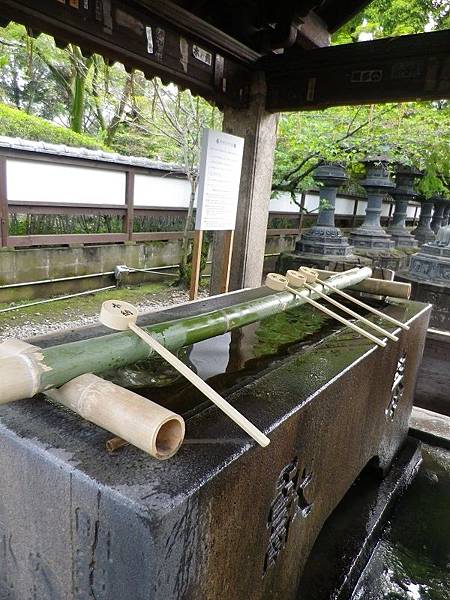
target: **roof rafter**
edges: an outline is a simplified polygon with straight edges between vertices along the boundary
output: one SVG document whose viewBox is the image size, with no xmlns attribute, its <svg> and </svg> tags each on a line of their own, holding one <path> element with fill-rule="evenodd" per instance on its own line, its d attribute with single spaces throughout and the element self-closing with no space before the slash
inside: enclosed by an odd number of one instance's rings
<svg viewBox="0 0 450 600">
<path fill-rule="evenodd" d="M 295 56 L 276 56 L 263 59 L 263 67 L 267 74 L 268 90 L 267 106 L 270 111 L 311 110 L 340 105 L 377 103 L 393 101 L 407 101 L 450 98 L 450 30 L 434 32 L 370 41 L 300 52 Z"/>
</svg>

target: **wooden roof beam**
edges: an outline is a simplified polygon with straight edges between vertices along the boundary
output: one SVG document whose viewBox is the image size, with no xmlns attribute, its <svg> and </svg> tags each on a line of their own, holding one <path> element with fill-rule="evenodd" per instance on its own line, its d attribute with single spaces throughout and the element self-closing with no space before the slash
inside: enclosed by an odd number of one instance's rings
<svg viewBox="0 0 450 600">
<path fill-rule="evenodd" d="M 265 58 L 262 65 L 267 74 L 268 95 L 267 110 L 274 112 L 304 110 L 314 110 L 332 106 L 450 98 L 450 30 L 440 31 L 331 47 L 294 53 L 284 56 L 276 56 Z"/>
<path fill-rule="evenodd" d="M 260 55 L 197 17 L 171 3 L 154 0 L 102 0 L 97 2 L 82 0 L 40 0 L 38 4 L 33 0 L 0 0 L 0 18 L 3 23 L 13 20 L 26 26 L 36 33 L 43 32 L 53 36 L 59 45 L 70 43 L 78 44 L 85 54 L 97 53 L 109 60 L 123 63 L 127 69 L 139 69 L 149 78 L 159 76 L 165 83 L 172 82 L 223 106 L 246 106 L 248 102 L 248 92 L 251 76 L 252 67 Z M 172 4 L 166 15 L 166 4 Z"/>
</svg>

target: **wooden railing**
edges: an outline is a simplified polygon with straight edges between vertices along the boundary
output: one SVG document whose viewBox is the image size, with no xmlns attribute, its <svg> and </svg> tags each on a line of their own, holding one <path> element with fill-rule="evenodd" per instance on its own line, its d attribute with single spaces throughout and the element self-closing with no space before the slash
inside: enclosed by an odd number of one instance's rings
<svg viewBox="0 0 450 600">
<path fill-rule="evenodd" d="M 187 209 L 179 208 L 135 206 L 134 201 L 135 174 L 155 175 L 162 176 L 158 169 L 150 169 L 146 167 L 137 167 L 89 159 L 76 158 L 1 148 L 0 153 L 0 243 L 2 247 L 22 247 L 78 244 L 91 244 L 177 240 L 183 237 L 183 231 L 134 231 L 134 217 L 175 217 L 186 218 Z M 7 190 L 7 172 L 6 165 L 8 160 L 24 160 L 49 164 L 58 164 L 123 172 L 126 178 L 124 204 L 116 205 L 83 203 L 12 201 L 8 201 Z M 63 234 L 35 234 L 9 235 L 10 214 L 47 215 L 102 215 L 119 217 L 122 221 L 122 231 L 109 233 Z M 267 235 L 298 235 L 298 226 L 291 229 L 270 229 Z M 299 218 L 295 213 L 273 212 L 271 217 L 286 217 L 297 225 Z M 163 172 L 163 176 L 182 178 L 183 173 L 175 172 Z M 193 232 L 188 233 L 192 238 Z"/>
<path fill-rule="evenodd" d="M 134 231 L 134 217 L 161 217 L 165 216 L 185 218 L 187 214 L 187 208 L 147 207 L 135 205 L 134 198 L 135 176 L 139 174 L 180 178 L 184 179 L 183 171 L 162 171 L 156 168 L 143 167 L 105 161 L 71 157 L 16 149 L 0 148 L 0 246 L 5 247 L 22 247 L 78 244 L 93 244 L 175 240 L 183 238 L 183 231 L 152 231 L 146 232 Z M 12 160 L 30 161 L 47 164 L 57 164 L 125 173 L 125 192 L 123 205 L 81 203 L 13 201 L 8 201 L 7 188 L 7 159 Z M 100 215 L 121 217 L 122 225 L 122 232 L 74 234 L 39 234 L 9 235 L 10 214 L 49 215 Z M 270 211 L 270 218 L 281 217 L 293 222 L 293 227 L 281 229 L 269 228 L 266 236 L 297 236 L 302 226 L 298 213 L 278 211 Z M 354 204 L 353 214 L 346 216 L 354 227 L 357 222 L 358 197 L 352 197 Z M 392 204 L 387 222 L 391 222 Z M 191 238 L 194 232 L 189 232 Z"/>
</svg>

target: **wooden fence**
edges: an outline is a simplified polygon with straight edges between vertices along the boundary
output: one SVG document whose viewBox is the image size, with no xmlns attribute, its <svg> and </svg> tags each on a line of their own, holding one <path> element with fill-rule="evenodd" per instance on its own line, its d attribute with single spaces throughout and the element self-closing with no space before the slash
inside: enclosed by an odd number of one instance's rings
<svg viewBox="0 0 450 600">
<path fill-rule="evenodd" d="M 48 153 L 4 148 L 0 148 L 0 246 L 6 247 L 57 246 L 80 243 L 89 244 L 158 241 L 164 241 L 182 239 L 183 231 L 157 232 L 135 232 L 133 228 L 135 217 L 186 217 L 187 208 L 145 207 L 135 205 L 134 198 L 135 175 L 140 174 L 184 178 L 182 171 L 167 172 L 154 168 L 134 166 L 121 163 L 56 155 Z M 42 202 L 8 201 L 7 188 L 7 159 L 32 161 L 45 164 L 57 164 L 125 173 L 125 193 L 123 205 Z M 27 235 L 9 235 L 10 214 L 51 215 L 103 215 L 120 217 L 122 221 L 122 231 L 109 233 Z M 302 220 L 298 213 L 270 211 L 270 218 L 279 217 L 292 220 L 294 226 L 290 228 L 267 230 L 267 236 L 281 236 L 298 235 L 302 227 Z M 353 197 L 354 207 L 351 221 L 353 227 L 357 221 L 358 197 Z M 391 205 L 388 223 L 392 213 Z M 189 232 L 191 238 L 194 232 Z"/>
<path fill-rule="evenodd" d="M 88 244 L 111 243 L 178 240 L 182 238 L 183 231 L 155 232 L 134 232 L 133 227 L 135 217 L 157 217 L 168 216 L 186 218 L 187 209 L 163 207 L 143 207 L 134 205 L 134 186 L 136 174 L 155 175 L 162 176 L 167 174 L 152 169 L 89 159 L 66 157 L 43 153 L 31 152 L 0 148 L 0 243 L 2 247 L 19 247 L 65 245 L 77 243 Z M 8 201 L 7 190 L 7 159 L 20 160 L 106 170 L 124 173 L 126 178 L 124 202 L 123 206 L 117 205 L 83 203 Z M 103 215 L 120 217 L 122 221 L 122 232 L 110 233 L 28 235 L 9 235 L 10 214 L 51 215 Z M 290 229 L 268 229 L 268 235 L 297 235 L 299 230 L 298 226 Z M 299 223 L 299 216 L 294 213 L 272 212 L 271 217 L 286 217 Z M 183 177 L 182 173 L 172 172 L 171 177 Z M 192 238 L 193 232 L 188 232 Z"/>
</svg>

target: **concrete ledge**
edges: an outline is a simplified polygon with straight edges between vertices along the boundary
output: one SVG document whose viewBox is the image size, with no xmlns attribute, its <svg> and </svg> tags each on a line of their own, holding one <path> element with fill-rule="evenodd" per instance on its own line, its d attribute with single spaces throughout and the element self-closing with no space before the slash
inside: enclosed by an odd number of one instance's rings
<svg viewBox="0 0 450 600">
<path fill-rule="evenodd" d="M 443 415 L 418 407 L 414 407 L 410 419 L 410 435 L 432 445 L 450 449 L 450 416 Z"/>
<path fill-rule="evenodd" d="M 450 374 L 448 366 L 450 362 L 450 332 L 428 329 L 422 362 L 419 370 L 415 392 L 414 403 L 417 406 L 439 414 L 450 416 Z M 435 307 L 433 307 L 433 315 Z"/>
</svg>

